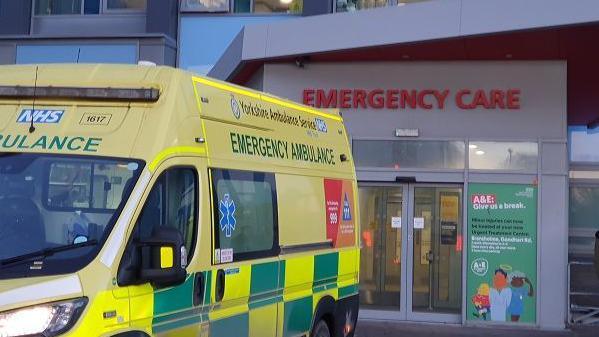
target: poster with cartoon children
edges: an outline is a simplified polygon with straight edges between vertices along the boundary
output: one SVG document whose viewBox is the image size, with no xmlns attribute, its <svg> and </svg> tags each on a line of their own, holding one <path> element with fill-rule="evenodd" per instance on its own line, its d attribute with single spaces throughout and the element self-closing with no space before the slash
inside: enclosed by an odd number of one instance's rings
<svg viewBox="0 0 599 337">
<path fill-rule="evenodd" d="M 503 322 L 507 324 L 536 323 L 536 300 L 535 295 L 537 263 L 537 186 L 508 184 L 469 184 L 468 241 L 468 267 L 467 287 L 470 298 L 468 305 L 468 320 L 495 322 Z"/>
<path fill-rule="evenodd" d="M 473 316 L 482 320 L 488 320 L 498 322 L 519 322 L 521 317 L 525 311 L 525 303 L 527 299 L 534 297 L 534 288 L 531 282 L 523 272 L 519 271 L 509 272 L 512 267 L 504 265 L 494 270 L 491 288 L 488 283 L 481 283 L 478 288 L 476 294 L 472 296 L 472 303 L 474 306 Z"/>
</svg>

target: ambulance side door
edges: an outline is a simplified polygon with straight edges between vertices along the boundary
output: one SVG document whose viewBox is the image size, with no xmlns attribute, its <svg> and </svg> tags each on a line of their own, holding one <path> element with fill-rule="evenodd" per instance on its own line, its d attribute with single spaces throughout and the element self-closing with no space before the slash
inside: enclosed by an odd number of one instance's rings
<svg viewBox="0 0 599 337">
<path fill-rule="evenodd" d="M 132 329 L 145 331 L 155 336 L 200 336 L 202 319 L 207 316 L 208 307 L 194 301 L 196 284 L 196 266 L 199 258 L 197 240 L 198 236 L 200 184 L 197 165 L 200 159 L 194 158 L 177 157 L 166 160 L 157 168 L 136 220 L 119 269 L 118 281 L 133 284 L 129 286 L 131 325 Z M 136 285 L 135 274 L 139 264 L 139 258 L 134 252 L 136 245 L 150 238 L 157 227 L 174 227 L 182 234 L 187 256 L 187 277 L 182 284 L 172 287 L 154 287 L 148 283 Z M 206 315 L 201 315 L 204 309 Z"/>
<path fill-rule="evenodd" d="M 211 290 L 210 337 L 236 336 L 241 337 L 251 336 L 270 337 L 277 337 L 278 302 L 282 301 L 281 276 L 285 274 L 278 257 L 280 251 L 278 241 L 278 216 L 275 177 L 273 173 L 220 169 L 210 169 L 211 190 L 213 207 L 213 221 L 212 236 L 213 240 Z"/>
</svg>

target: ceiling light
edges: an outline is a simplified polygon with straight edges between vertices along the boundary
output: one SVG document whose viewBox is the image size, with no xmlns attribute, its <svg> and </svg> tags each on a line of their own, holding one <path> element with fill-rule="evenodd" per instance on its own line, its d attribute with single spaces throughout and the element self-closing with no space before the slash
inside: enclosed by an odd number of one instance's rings
<svg viewBox="0 0 599 337">
<path fill-rule="evenodd" d="M 469 144 L 469 148 L 472 149 L 476 149 L 479 147 L 475 144 Z"/>
<path fill-rule="evenodd" d="M 485 154 L 485 152 L 481 150 L 477 150 L 475 153 L 480 156 Z"/>
</svg>

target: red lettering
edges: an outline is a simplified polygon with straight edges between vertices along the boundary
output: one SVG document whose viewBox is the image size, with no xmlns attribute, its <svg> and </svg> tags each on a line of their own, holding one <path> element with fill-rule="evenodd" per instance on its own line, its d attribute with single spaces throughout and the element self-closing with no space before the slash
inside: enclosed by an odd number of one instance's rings
<svg viewBox="0 0 599 337">
<path fill-rule="evenodd" d="M 491 100 L 491 105 L 494 109 L 498 107 L 502 109 L 505 109 L 505 96 L 502 90 L 491 90 L 490 94 Z"/>
<path fill-rule="evenodd" d="M 368 95 L 368 103 L 372 108 L 377 109 L 382 109 L 384 106 L 384 91 L 381 89 L 375 89 L 371 91 L 370 91 Z"/>
<path fill-rule="evenodd" d="M 448 98 L 451 93 L 450 89 L 439 90 L 435 89 L 418 90 L 414 89 L 383 89 L 379 88 L 371 90 L 359 89 L 321 89 L 305 88 L 302 94 L 302 99 L 304 104 L 320 108 L 363 109 L 424 109 L 428 110 L 433 109 L 443 110 L 447 105 Z M 488 109 L 521 109 L 521 89 L 513 89 L 503 90 L 499 89 L 485 90 L 460 89 L 455 96 L 455 103 L 458 108 L 467 110 L 483 108 Z"/>
<path fill-rule="evenodd" d="M 401 90 L 400 101 L 400 107 L 403 109 L 407 108 L 406 107 L 406 103 L 411 109 L 416 109 L 417 105 L 417 91 L 415 90 L 407 91 L 409 90 Z"/>
<path fill-rule="evenodd" d="M 432 109 L 433 105 L 425 102 L 425 96 L 434 94 L 432 90 L 423 90 L 418 93 L 418 104 L 421 108 L 426 109 Z"/>
<path fill-rule="evenodd" d="M 398 103 L 399 99 L 398 95 L 400 91 L 396 89 L 388 89 L 386 93 L 386 108 L 389 109 L 398 109 Z"/>
<path fill-rule="evenodd" d="M 473 105 L 471 104 L 466 104 L 464 101 L 464 96 L 469 95 L 471 94 L 471 90 L 465 89 L 461 89 L 456 95 L 456 104 L 459 108 L 464 109 L 473 109 Z"/>
<path fill-rule="evenodd" d="M 337 90 L 333 89 L 329 91 L 327 95 L 323 89 L 318 89 L 316 92 L 316 107 L 321 108 L 336 108 L 337 106 Z"/>
<path fill-rule="evenodd" d="M 340 108 L 343 109 L 347 109 L 351 108 L 351 96 L 352 90 L 346 89 L 342 89 L 339 91 L 340 101 Z"/>
<path fill-rule="evenodd" d="M 449 90 L 445 90 L 441 92 L 438 91 L 438 90 L 434 90 L 434 95 L 437 101 L 437 105 L 438 109 L 444 109 L 445 103 L 450 91 Z"/>
<path fill-rule="evenodd" d="M 303 94 L 303 104 L 311 106 L 314 106 L 314 89 L 304 89 Z"/>
<path fill-rule="evenodd" d="M 509 89 L 507 92 L 507 108 L 510 109 L 520 109 L 520 98 L 521 90 L 519 89 Z"/>
<path fill-rule="evenodd" d="M 477 90 L 474 95 L 473 103 L 474 107 L 478 107 L 481 106 L 485 108 L 486 109 L 490 109 L 490 105 L 485 93 L 483 90 Z"/>
<path fill-rule="evenodd" d="M 361 89 L 355 89 L 354 92 L 353 104 L 353 108 L 356 108 L 361 107 L 365 109 L 367 108 L 366 101 L 367 94 L 365 90 Z"/>
</svg>

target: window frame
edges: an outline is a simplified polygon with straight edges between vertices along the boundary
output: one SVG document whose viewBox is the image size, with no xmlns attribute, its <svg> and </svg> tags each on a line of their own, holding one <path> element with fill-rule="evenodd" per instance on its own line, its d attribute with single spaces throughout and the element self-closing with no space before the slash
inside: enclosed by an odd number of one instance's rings
<svg viewBox="0 0 599 337">
<path fill-rule="evenodd" d="M 278 207 L 278 198 L 277 194 L 275 173 L 269 172 L 242 170 L 223 168 L 209 168 L 210 191 L 212 203 L 212 240 L 211 259 L 212 265 L 220 265 L 244 261 L 278 256 L 280 253 Z M 273 212 L 273 241 L 270 249 L 265 250 L 237 253 L 233 252 L 233 260 L 229 262 L 216 262 L 214 257 L 216 249 L 221 249 L 220 244 L 220 234 L 219 211 L 218 209 L 219 205 L 217 185 L 219 180 L 224 179 L 224 172 L 229 174 L 228 180 L 238 180 L 254 182 L 260 181 L 269 183 L 271 187 L 271 196 Z M 263 176 L 263 180 L 256 180 L 254 176 L 258 174 Z"/>
<path fill-rule="evenodd" d="M 31 0 L 32 2 L 31 11 L 32 9 L 32 17 L 51 17 L 60 16 L 58 17 L 79 16 L 107 15 L 120 14 L 142 14 L 147 12 L 147 0 L 146 1 L 146 6 L 143 10 L 133 9 L 109 9 L 107 5 L 108 0 L 100 0 L 98 11 L 98 14 L 85 14 L 85 0 L 78 0 L 80 4 L 80 13 L 60 14 L 36 14 L 37 6 L 37 0 Z"/>
<path fill-rule="evenodd" d="M 141 205 L 140 211 L 134 221 L 132 234 L 131 236 L 132 242 L 140 239 L 133 237 L 142 214 L 146 205 L 149 196 L 153 191 L 157 184 L 165 175 L 168 172 L 175 169 L 184 169 L 191 170 L 194 178 L 194 210 L 193 215 L 194 219 L 193 224 L 194 228 L 192 238 L 192 243 L 187 252 L 187 265 L 189 266 L 193 258 L 197 246 L 200 216 L 199 210 L 200 206 L 199 200 L 200 194 L 199 195 L 200 184 L 199 182 L 200 178 L 198 169 L 195 166 L 187 164 L 180 164 L 167 167 L 162 170 L 149 188 L 146 196 Z M 185 233 L 181 233 L 185 242 Z M 162 202 L 166 202 L 166 198 L 163 198 Z M 165 193 L 168 193 L 168 189 Z"/>
</svg>

